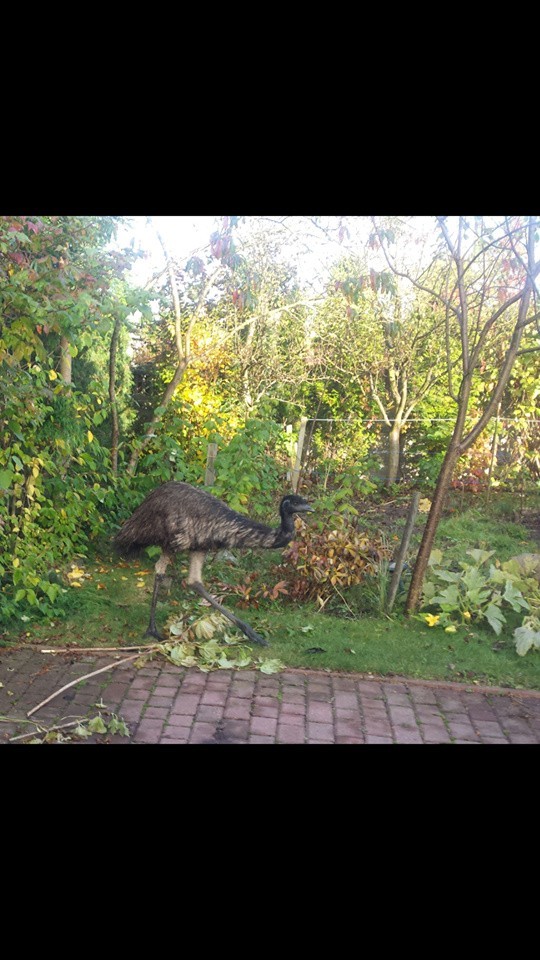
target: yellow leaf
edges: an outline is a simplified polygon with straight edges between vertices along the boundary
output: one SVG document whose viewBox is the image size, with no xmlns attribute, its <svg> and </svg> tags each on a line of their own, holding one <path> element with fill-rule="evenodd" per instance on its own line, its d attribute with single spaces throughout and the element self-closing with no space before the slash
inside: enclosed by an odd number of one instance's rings
<svg viewBox="0 0 540 960">
<path fill-rule="evenodd" d="M 56 380 L 58 376 L 56 372 L 55 371 L 51 369 L 50 371 L 49 369 L 49 379 L 52 381 Z"/>
<path fill-rule="evenodd" d="M 78 581 L 73 581 L 70 585 L 72 586 L 70 587 L 75 587 L 79 588 L 83 585 Z"/>
<path fill-rule="evenodd" d="M 20 562 L 19 558 L 15 558 L 13 561 L 13 567 L 18 568 L 20 564 Z"/>
<path fill-rule="evenodd" d="M 424 498 L 419 501 L 419 506 L 418 508 L 419 512 L 428 513 L 431 508 L 431 502 L 428 498 Z"/>
<path fill-rule="evenodd" d="M 136 584 L 137 589 L 138 588 L 143 588 L 145 587 L 145 583 L 142 581 L 138 582 Z"/>
<path fill-rule="evenodd" d="M 85 576 L 85 571 L 81 568 L 75 568 L 69 572 L 68 571 L 67 577 L 70 579 L 79 579 Z"/>
<path fill-rule="evenodd" d="M 88 441 L 91 442 L 92 442 L 94 438 L 94 437 L 91 431 L 89 429 L 87 433 Z"/>
<path fill-rule="evenodd" d="M 440 619 L 440 615 L 425 614 L 425 620 L 429 627 L 433 627 L 434 626 L 438 623 Z"/>
</svg>

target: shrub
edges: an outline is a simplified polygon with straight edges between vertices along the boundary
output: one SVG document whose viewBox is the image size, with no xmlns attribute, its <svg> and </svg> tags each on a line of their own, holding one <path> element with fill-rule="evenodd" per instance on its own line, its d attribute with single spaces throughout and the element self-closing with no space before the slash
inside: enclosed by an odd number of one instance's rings
<svg viewBox="0 0 540 960">
<path fill-rule="evenodd" d="M 293 599 L 304 600 L 316 599 L 322 607 L 335 594 L 339 595 L 342 590 L 362 582 L 366 576 L 374 573 L 387 551 L 381 537 L 375 538 L 366 533 L 355 531 L 343 523 L 331 529 L 321 530 L 297 520 L 297 535 L 284 552 L 282 564 L 279 568 L 287 584 L 287 592 Z"/>
</svg>

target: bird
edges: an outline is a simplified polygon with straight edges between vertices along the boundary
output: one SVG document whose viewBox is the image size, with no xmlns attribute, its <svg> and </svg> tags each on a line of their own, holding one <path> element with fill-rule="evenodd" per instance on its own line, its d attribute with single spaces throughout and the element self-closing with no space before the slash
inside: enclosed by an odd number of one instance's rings
<svg viewBox="0 0 540 960">
<path fill-rule="evenodd" d="M 254 631 L 252 627 L 234 615 L 211 596 L 202 582 L 202 571 L 207 552 L 221 549 L 240 548 L 278 549 L 287 545 L 293 537 L 295 531 L 294 516 L 314 509 L 304 498 L 296 494 L 288 494 L 281 499 L 279 510 L 281 522 L 279 527 L 273 528 L 239 513 L 208 492 L 181 481 L 168 481 L 151 491 L 117 533 L 113 542 L 116 552 L 127 558 L 135 556 L 143 549 L 150 546 L 160 546 L 162 552 L 156 563 L 149 625 L 144 635 L 164 641 L 156 626 L 156 608 L 159 591 L 168 567 L 178 552 L 188 552 L 190 561 L 187 584 L 246 635 L 250 641 L 268 647 L 267 641 Z"/>
</svg>

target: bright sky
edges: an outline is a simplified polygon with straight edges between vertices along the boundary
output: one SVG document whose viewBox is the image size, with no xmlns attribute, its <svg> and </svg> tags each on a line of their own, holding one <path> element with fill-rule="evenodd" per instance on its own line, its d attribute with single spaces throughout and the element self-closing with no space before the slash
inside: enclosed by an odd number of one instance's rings
<svg viewBox="0 0 540 960">
<path fill-rule="evenodd" d="M 162 216 L 151 217 L 174 259 L 186 260 L 199 249 L 209 245 L 210 235 L 216 228 L 217 217 L 205 216 Z M 164 265 L 163 253 L 155 232 L 142 216 L 131 217 L 132 227 L 119 230 L 118 241 L 119 245 L 128 245 L 131 239 L 135 237 L 135 249 L 147 250 L 149 257 L 136 261 L 129 275 L 134 284 L 143 284 Z"/>
</svg>

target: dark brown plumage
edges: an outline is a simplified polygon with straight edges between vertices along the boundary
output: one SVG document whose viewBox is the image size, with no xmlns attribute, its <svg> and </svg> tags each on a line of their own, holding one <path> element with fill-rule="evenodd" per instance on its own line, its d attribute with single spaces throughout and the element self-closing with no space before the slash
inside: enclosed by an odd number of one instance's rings
<svg viewBox="0 0 540 960">
<path fill-rule="evenodd" d="M 291 540 L 294 533 L 294 515 L 313 509 L 302 497 L 292 494 L 283 498 L 280 505 L 281 525 L 276 528 L 269 527 L 234 511 L 221 501 L 204 491 L 182 482 L 170 481 L 152 491 L 128 519 L 116 536 L 114 542 L 115 548 L 124 556 L 132 556 L 147 546 L 161 546 L 162 553 L 155 567 L 155 578 L 148 634 L 161 639 L 155 624 L 155 612 L 160 584 L 176 552 L 187 551 L 190 555 L 190 566 L 188 584 L 238 627 L 254 642 L 266 645 L 265 641 L 249 626 L 219 604 L 206 590 L 202 582 L 202 569 L 206 552 L 226 548 L 251 548 L 274 549 L 283 547 Z"/>
</svg>

